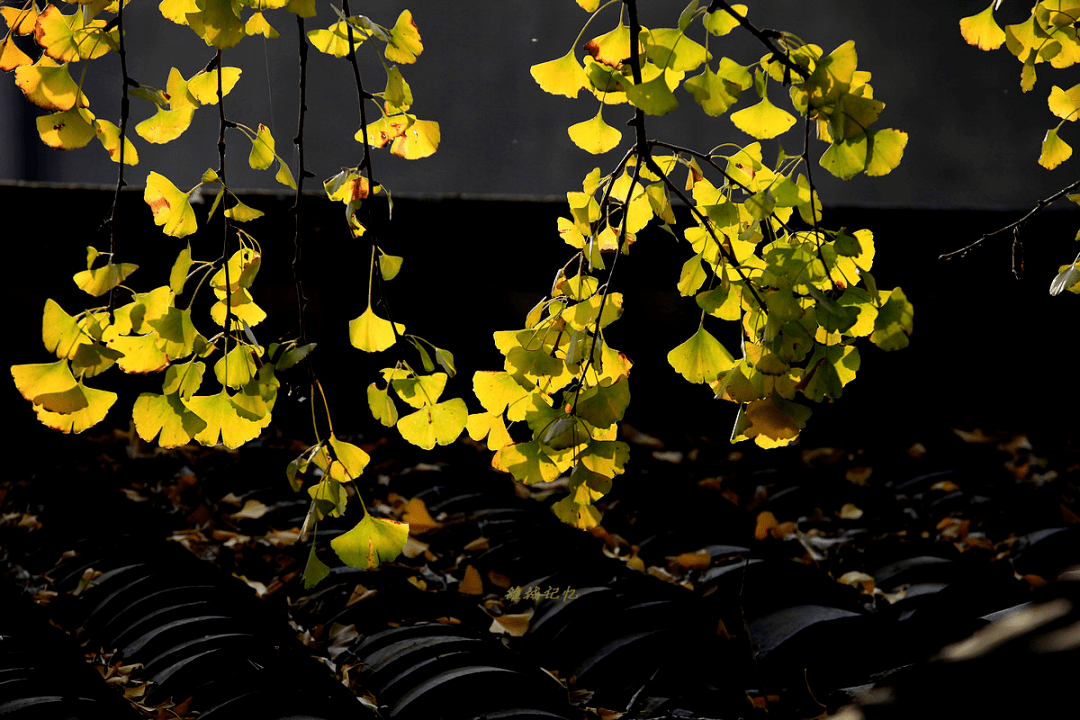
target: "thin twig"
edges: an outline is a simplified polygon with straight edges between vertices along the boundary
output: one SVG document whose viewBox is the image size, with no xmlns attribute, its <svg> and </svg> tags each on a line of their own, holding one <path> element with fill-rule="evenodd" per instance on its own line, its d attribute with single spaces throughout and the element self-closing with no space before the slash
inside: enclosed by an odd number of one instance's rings
<svg viewBox="0 0 1080 720">
<path fill-rule="evenodd" d="M 752 34 L 773 53 L 773 57 L 783 64 L 786 68 L 804 78 L 809 78 L 807 71 L 793 62 L 786 51 L 779 47 L 773 42 L 774 38 L 783 36 L 779 32 L 772 30 L 762 30 L 750 23 L 746 17 L 737 13 L 725 0 L 712 0 L 707 12 L 714 12 L 720 9 L 724 10 L 748 31 Z"/>
<path fill-rule="evenodd" d="M 946 260 L 956 257 L 962 257 L 984 241 L 994 236 L 1012 231 L 1019 231 L 1036 213 L 1072 192 L 1080 188 L 1080 179 L 1069 185 L 1050 196 L 1038 201 L 1034 207 L 1022 217 L 1016 221 L 997 230 L 985 234 L 971 244 L 957 250 L 940 255 L 938 260 Z"/>
</svg>

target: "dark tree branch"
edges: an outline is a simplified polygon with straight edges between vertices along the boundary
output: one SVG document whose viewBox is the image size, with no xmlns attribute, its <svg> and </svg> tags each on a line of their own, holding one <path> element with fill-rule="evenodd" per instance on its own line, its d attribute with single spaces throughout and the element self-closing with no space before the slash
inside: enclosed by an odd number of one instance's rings
<svg viewBox="0 0 1080 720">
<path fill-rule="evenodd" d="M 983 235 L 977 240 L 962 248 L 939 256 L 939 260 L 948 260 L 954 257 L 962 257 L 989 238 L 1012 231 L 1014 238 L 1014 243 L 1018 242 L 1018 232 L 1034 215 L 1044 208 L 1080 188 L 1080 179 L 1053 194 L 1037 202 L 1033 208 L 1018 220 L 997 230 Z"/>
</svg>

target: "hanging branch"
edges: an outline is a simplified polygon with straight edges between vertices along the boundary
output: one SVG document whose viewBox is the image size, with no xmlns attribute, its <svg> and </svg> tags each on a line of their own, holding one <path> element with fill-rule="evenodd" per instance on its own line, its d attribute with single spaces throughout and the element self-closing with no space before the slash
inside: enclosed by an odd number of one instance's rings
<svg viewBox="0 0 1080 720">
<path fill-rule="evenodd" d="M 989 238 L 1005 233 L 1013 232 L 1014 238 L 1014 244 L 1018 242 L 1018 234 L 1020 229 L 1037 213 L 1046 207 L 1080 188 L 1080 179 L 1069 185 L 1050 196 L 1038 201 L 1034 207 L 1018 220 L 994 231 L 983 235 L 977 240 L 964 247 L 957 250 L 939 255 L 939 260 L 948 260 L 954 257 L 962 257 Z"/>
<path fill-rule="evenodd" d="M 129 109 L 129 97 L 127 91 L 128 86 L 134 83 L 128 75 L 126 59 L 126 49 L 124 41 L 123 16 L 123 1 L 118 6 L 115 24 L 118 31 L 118 53 L 121 69 L 121 110 L 119 132 L 119 148 L 117 182 L 112 206 L 103 226 L 108 228 L 110 239 L 110 262 L 115 261 L 116 247 L 116 224 L 122 188 L 126 186 L 124 175 L 126 132 Z M 107 304 L 110 322 L 114 322 L 115 298 L 115 286 L 109 289 Z"/>
<path fill-rule="evenodd" d="M 292 210 L 294 218 L 294 255 L 292 263 L 292 271 L 297 300 L 299 329 L 299 343 L 306 346 L 307 340 L 305 318 L 308 300 L 304 292 L 301 271 L 302 251 L 300 206 L 302 195 L 304 179 L 315 176 L 305 168 L 304 144 L 304 126 L 307 108 L 306 102 L 307 76 L 307 60 L 308 46 L 304 18 L 297 14 L 299 57 L 299 114 L 296 134 L 293 141 L 298 153 L 298 177 Z M 310 374 L 313 374 L 309 358 L 306 363 Z"/>
</svg>

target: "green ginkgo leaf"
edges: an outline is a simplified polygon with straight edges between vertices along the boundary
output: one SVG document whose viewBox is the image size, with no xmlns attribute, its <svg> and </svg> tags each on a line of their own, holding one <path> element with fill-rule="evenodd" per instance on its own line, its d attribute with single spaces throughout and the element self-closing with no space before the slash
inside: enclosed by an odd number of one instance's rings
<svg viewBox="0 0 1080 720">
<path fill-rule="evenodd" d="M 771 139 L 785 132 L 795 124 L 795 117 L 770 102 L 767 96 L 763 96 L 759 103 L 734 113 L 730 117 L 733 124 L 739 129 L 757 139 Z"/>
<path fill-rule="evenodd" d="M 501 448 L 496 454 L 492 462 L 493 466 L 509 472 L 519 481 L 527 485 L 539 482 L 549 482 L 555 480 L 561 472 L 558 466 L 546 453 L 542 451 L 539 443 L 535 440 L 527 443 L 515 443 Z"/>
<path fill-rule="evenodd" d="M 366 352 L 379 352 L 387 349 L 395 343 L 397 337 L 405 332 L 405 326 L 400 323 L 393 323 L 376 315 L 370 305 L 360 316 L 350 321 L 349 328 L 350 343 L 355 347 Z"/>
<path fill-rule="evenodd" d="M 364 519 L 349 531 L 331 540 L 331 547 L 342 561 L 348 566 L 374 570 L 380 563 L 392 561 L 399 556 L 408 538 L 409 525 L 403 522 L 365 515 Z"/>
<path fill-rule="evenodd" d="M 734 358 L 720 342 L 700 326 L 692 337 L 669 352 L 667 356 L 668 362 L 674 369 L 691 383 L 709 383 L 716 379 L 720 374 L 730 370 L 734 363 Z"/>
<path fill-rule="evenodd" d="M 604 122 L 599 111 L 594 118 L 568 127 L 568 133 L 572 141 L 579 147 L 593 154 L 603 154 L 618 146 L 622 139 L 622 132 Z"/>
<path fill-rule="evenodd" d="M 557 59 L 535 65 L 530 68 L 531 75 L 544 91 L 556 95 L 561 95 L 572 98 L 576 98 L 580 90 L 586 86 L 588 80 L 582 67 L 575 57 L 573 49 L 564 56 Z"/>
<path fill-rule="evenodd" d="M 468 411 L 465 402 L 458 397 L 443 402 L 423 407 L 417 411 L 399 419 L 397 426 L 400 433 L 405 440 L 428 451 L 436 445 L 447 445 L 455 441 L 465 428 L 468 417 Z"/>
<path fill-rule="evenodd" d="M 399 416 L 396 406 L 389 394 L 388 388 L 379 389 L 376 383 L 371 383 L 367 390 L 367 401 L 373 417 L 386 427 L 392 427 L 397 423 Z"/>
<path fill-rule="evenodd" d="M 678 108 L 679 104 L 667 83 L 664 72 L 649 81 L 636 85 L 626 85 L 625 90 L 629 102 L 647 114 L 658 116 L 664 115 Z"/>
<path fill-rule="evenodd" d="M 835 176 L 847 180 L 865 169 L 867 164 L 868 142 L 866 134 L 831 144 L 827 151 L 820 157 L 819 164 Z"/>
<path fill-rule="evenodd" d="M 707 114 L 713 117 L 720 117 L 740 98 L 741 88 L 733 82 L 714 73 L 710 68 L 706 67 L 705 71 L 700 75 L 687 79 L 683 84 L 685 89 L 693 95 L 695 101 L 699 103 Z"/>
<path fill-rule="evenodd" d="M 309 590 L 315 587 L 330 574 L 330 567 L 320 560 L 315 553 L 316 544 L 312 541 L 308 559 L 303 574 L 303 586 L 305 590 Z"/>
</svg>

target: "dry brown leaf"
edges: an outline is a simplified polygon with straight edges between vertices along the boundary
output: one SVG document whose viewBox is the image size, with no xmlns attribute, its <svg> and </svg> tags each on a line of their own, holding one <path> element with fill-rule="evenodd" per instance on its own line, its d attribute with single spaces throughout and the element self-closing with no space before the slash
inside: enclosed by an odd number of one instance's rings
<svg viewBox="0 0 1080 720">
<path fill-rule="evenodd" d="M 468 565 L 465 570 L 465 576 L 459 586 L 459 592 L 468 595 L 483 595 L 483 585 L 479 571 L 473 565 Z"/>
</svg>

